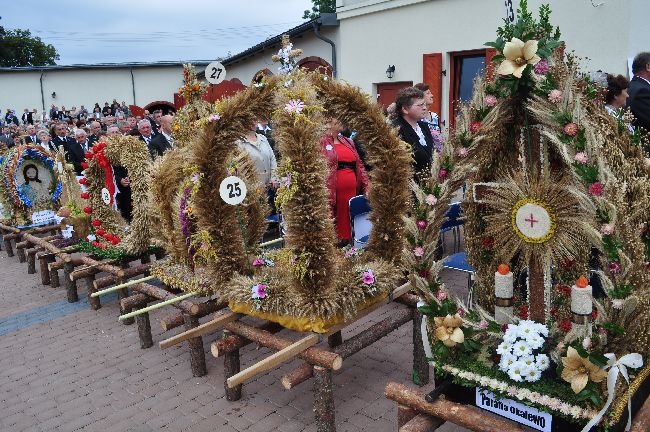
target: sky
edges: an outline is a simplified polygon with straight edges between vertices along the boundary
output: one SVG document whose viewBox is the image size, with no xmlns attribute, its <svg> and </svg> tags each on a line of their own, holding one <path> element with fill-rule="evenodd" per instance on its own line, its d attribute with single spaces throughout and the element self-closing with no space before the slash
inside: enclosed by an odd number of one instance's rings
<svg viewBox="0 0 650 432">
<path fill-rule="evenodd" d="M 240 52 L 301 23 L 304 10 L 312 8 L 311 0 L 128 0 L 87 1 L 0 0 L 0 25 L 7 29 L 26 29 L 46 43 L 53 44 L 60 56 L 58 65 L 135 62 L 204 60 L 212 60 Z"/>
</svg>

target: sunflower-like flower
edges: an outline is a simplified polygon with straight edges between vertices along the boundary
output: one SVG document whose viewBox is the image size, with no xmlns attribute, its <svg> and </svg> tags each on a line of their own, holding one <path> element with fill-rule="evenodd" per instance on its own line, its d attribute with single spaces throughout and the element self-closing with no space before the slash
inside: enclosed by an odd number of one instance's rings
<svg viewBox="0 0 650 432">
<path fill-rule="evenodd" d="M 524 70 L 528 64 L 535 65 L 542 59 L 537 55 L 538 45 L 538 41 L 534 40 L 529 40 L 524 43 L 524 42 L 517 38 L 513 38 L 510 42 L 506 42 L 503 51 L 505 59 L 500 65 L 497 71 L 498 74 L 503 75 L 509 75 L 511 74 L 520 79 Z"/>
<path fill-rule="evenodd" d="M 567 351 L 567 356 L 562 358 L 562 362 L 564 366 L 561 376 L 564 380 L 570 383 L 573 391 L 577 394 L 581 392 L 585 387 L 589 380 L 598 383 L 603 381 L 607 375 L 607 372 L 594 364 L 586 358 L 581 357 L 577 350 L 570 346 Z"/>
<path fill-rule="evenodd" d="M 435 328 L 434 333 L 435 337 L 447 347 L 452 347 L 457 344 L 460 344 L 464 342 L 464 334 L 461 328 L 462 322 L 461 318 L 457 313 L 453 316 L 448 314 L 446 317 L 434 317 Z"/>
</svg>

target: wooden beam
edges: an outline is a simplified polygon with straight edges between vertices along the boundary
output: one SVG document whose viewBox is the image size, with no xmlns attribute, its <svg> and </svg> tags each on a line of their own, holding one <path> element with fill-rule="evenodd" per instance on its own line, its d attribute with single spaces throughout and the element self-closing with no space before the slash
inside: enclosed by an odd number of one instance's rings
<svg viewBox="0 0 650 432">
<path fill-rule="evenodd" d="M 128 281 L 124 283 L 95 292 L 91 294 L 91 297 L 98 297 L 109 293 L 121 289 L 150 280 L 155 279 L 155 276 L 149 276 L 142 278 Z"/>
<path fill-rule="evenodd" d="M 150 268 L 150 264 L 142 264 L 138 265 L 124 269 L 124 279 L 129 279 L 133 277 L 138 276 L 147 272 Z M 96 279 L 94 282 L 94 286 L 96 290 L 100 291 L 103 289 L 108 287 L 117 282 L 117 278 L 113 275 L 109 275 L 104 277 Z"/>
<path fill-rule="evenodd" d="M 400 427 L 398 432 L 427 432 L 432 431 L 436 429 L 446 422 L 445 421 L 436 417 L 431 416 L 426 414 L 417 414 L 417 415 L 401 427 Z"/>
<path fill-rule="evenodd" d="M 180 302 L 183 300 L 195 295 L 195 293 L 188 293 L 183 295 L 169 299 L 141 309 L 125 314 L 119 316 L 118 320 L 121 321 L 130 318 L 134 317 L 143 313 L 147 313 L 153 310 L 155 310 L 171 304 Z"/>
<path fill-rule="evenodd" d="M 171 337 L 158 343 L 161 349 L 165 349 L 172 346 L 194 337 L 198 337 L 221 328 L 227 323 L 237 320 L 242 315 L 230 311 L 226 311 L 215 315 L 214 319 L 184 332 Z"/>
<path fill-rule="evenodd" d="M 290 359 L 302 352 L 318 343 L 319 337 L 315 334 L 311 334 L 297 341 L 246 369 L 238 373 L 227 379 L 227 387 L 233 388 L 251 378 L 269 370 Z"/>
<path fill-rule="evenodd" d="M 522 432 L 528 429 L 514 422 L 478 408 L 474 406 L 457 403 L 441 398 L 432 403 L 426 402 L 423 394 L 416 390 L 411 389 L 401 384 L 393 382 L 389 382 L 385 389 L 385 396 L 399 404 L 407 406 L 416 410 L 420 413 L 424 413 L 472 430 L 484 432 Z"/>
</svg>

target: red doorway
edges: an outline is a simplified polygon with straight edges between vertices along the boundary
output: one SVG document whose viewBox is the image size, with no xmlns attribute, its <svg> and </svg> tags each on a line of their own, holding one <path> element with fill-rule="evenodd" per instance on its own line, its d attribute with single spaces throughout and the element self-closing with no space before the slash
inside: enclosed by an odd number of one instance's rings
<svg viewBox="0 0 650 432">
<path fill-rule="evenodd" d="M 402 82 L 378 83 L 377 86 L 377 102 L 385 108 L 387 108 L 391 103 L 395 101 L 397 93 L 403 88 L 409 87 L 413 85 L 413 81 L 406 81 Z"/>
</svg>

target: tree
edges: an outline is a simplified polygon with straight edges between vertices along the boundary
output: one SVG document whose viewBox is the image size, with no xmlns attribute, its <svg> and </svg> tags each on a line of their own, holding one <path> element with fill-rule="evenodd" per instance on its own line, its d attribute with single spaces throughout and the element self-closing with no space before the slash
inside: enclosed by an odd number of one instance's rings
<svg viewBox="0 0 650 432">
<path fill-rule="evenodd" d="M 305 10 L 303 15 L 303 19 L 314 19 L 319 17 L 323 13 L 330 13 L 336 11 L 336 0 L 312 0 L 313 6 L 311 10 Z"/>
<path fill-rule="evenodd" d="M 0 26 L 0 66 L 5 67 L 28 66 L 54 65 L 56 60 L 60 58 L 55 48 L 50 44 L 46 44 L 38 37 L 32 37 L 30 31 L 21 29 L 6 30 Z"/>
</svg>

